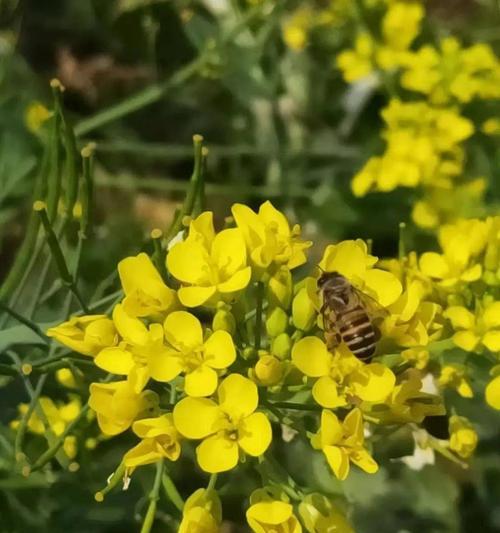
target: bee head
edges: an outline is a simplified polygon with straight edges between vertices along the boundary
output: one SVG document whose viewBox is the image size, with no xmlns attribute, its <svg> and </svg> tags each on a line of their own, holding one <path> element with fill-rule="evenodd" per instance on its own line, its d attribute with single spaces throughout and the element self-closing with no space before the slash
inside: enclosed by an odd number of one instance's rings
<svg viewBox="0 0 500 533">
<path fill-rule="evenodd" d="M 338 272 L 322 272 L 317 282 L 318 289 L 325 291 L 325 290 L 333 292 L 342 292 L 349 288 L 350 284 L 348 280 Z"/>
</svg>

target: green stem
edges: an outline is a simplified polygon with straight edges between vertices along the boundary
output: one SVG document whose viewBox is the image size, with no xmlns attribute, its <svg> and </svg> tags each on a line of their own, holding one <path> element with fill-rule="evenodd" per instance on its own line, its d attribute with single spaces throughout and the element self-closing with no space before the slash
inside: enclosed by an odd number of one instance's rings
<svg viewBox="0 0 500 533">
<path fill-rule="evenodd" d="M 26 412 L 20 421 L 19 427 L 17 429 L 14 446 L 14 451 L 16 460 L 23 456 L 23 444 L 26 431 L 30 419 L 36 407 L 44 385 L 47 378 L 47 374 L 43 374 L 39 379 L 31 397 L 30 403 Z"/>
<path fill-rule="evenodd" d="M 60 143 L 61 133 L 61 110 L 60 97 L 62 88 L 60 83 L 56 80 L 52 80 L 51 85 L 54 102 L 54 113 L 52 119 L 50 138 L 50 171 L 48 177 L 47 202 L 47 208 L 49 220 L 53 223 L 56 219 L 61 189 L 61 180 L 62 176 L 60 163 L 61 157 L 61 147 Z"/>
<path fill-rule="evenodd" d="M 105 495 L 109 493 L 124 477 L 126 471 L 126 467 L 123 461 L 113 473 L 109 479 L 106 486 L 95 494 L 95 499 L 100 502 L 104 499 Z"/>
<path fill-rule="evenodd" d="M 162 247 L 163 232 L 159 229 L 153 229 L 151 232 L 151 237 L 153 244 L 154 250 L 152 258 L 153 262 L 155 265 L 163 280 L 166 282 L 168 281 L 168 276 L 165 263 L 165 252 Z"/>
<path fill-rule="evenodd" d="M 182 513 L 184 506 L 184 502 L 173 481 L 166 471 L 166 469 L 163 474 L 162 481 L 164 490 L 167 497 L 180 512 Z"/>
<path fill-rule="evenodd" d="M 258 281 L 256 288 L 256 309 L 255 322 L 254 343 L 254 347 L 256 351 L 260 350 L 261 344 L 262 329 L 263 313 L 263 302 L 265 287 L 263 281 Z"/>
<path fill-rule="evenodd" d="M 203 175 L 203 137 L 200 135 L 193 135 L 194 155 L 194 166 L 192 175 L 189 182 L 189 187 L 183 204 L 170 228 L 167 230 L 166 241 L 168 242 L 182 229 L 184 217 L 192 214 L 193 209 L 199 190 L 202 185 Z"/>
<path fill-rule="evenodd" d="M 0 300 L 0 310 L 4 311 L 14 318 L 19 322 L 23 324 L 31 330 L 38 336 L 47 344 L 51 343 L 49 339 L 45 334 L 39 327 L 38 325 L 33 322 L 29 319 L 21 315 L 12 309 L 7 305 Z"/>
<path fill-rule="evenodd" d="M 407 254 L 406 245 L 406 223 L 400 221 L 399 225 L 398 248 L 398 257 L 400 262 L 403 262 L 405 259 Z"/>
<path fill-rule="evenodd" d="M 321 405 L 303 404 L 291 402 L 271 402 L 267 401 L 263 404 L 275 408 L 292 410 L 311 411 L 321 411 L 322 409 Z"/>
<path fill-rule="evenodd" d="M 156 473 L 154 483 L 151 491 L 149 497 L 150 502 L 141 528 L 140 533 L 149 533 L 153 525 L 154 520 L 157 506 L 157 502 L 159 498 L 159 492 L 162 479 L 163 471 L 164 467 L 164 463 L 163 458 L 156 463 Z"/>
<path fill-rule="evenodd" d="M 84 238 L 88 236 L 91 231 L 92 217 L 92 203 L 94 186 L 93 167 L 93 161 L 94 145 L 90 143 L 85 147 L 81 151 L 83 167 L 83 178 L 81 200 L 82 207 L 81 228 L 81 233 Z"/>
<path fill-rule="evenodd" d="M 179 70 L 168 80 L 148 87 L 103 111 L 99 112 L 93 116 L 79 122 L 75 127 L 74 131 L 77 136 L 83 136 L 100 127 L 141 109 L 158 101 L 170 90 L 185 82 L 197 73 L 204 62 L 204 56 L 201 55 L 193 61 Z"/>
<path fill-rule="evenodd" d="M 207 488 L 208 491 L 213 490 L 215 490 L 215 488 L 218 476 L 216 473 L 212 473 L 214 474 L 211 474 Z"/>
</svg>

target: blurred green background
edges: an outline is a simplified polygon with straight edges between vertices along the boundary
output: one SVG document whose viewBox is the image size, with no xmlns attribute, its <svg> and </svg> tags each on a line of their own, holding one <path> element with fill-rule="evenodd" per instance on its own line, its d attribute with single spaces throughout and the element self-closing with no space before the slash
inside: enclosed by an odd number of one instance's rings
<svg viewBox="0 0 500 533">
<path fill-rule="evenodd" d="M 82 281 L 89 291 L 114 272 L 118 259 L 138 251 L 152 228 L 167 228 L 184 193 L 192 167 L 192 134 L 202 133 L 210 150 L 207 171 L 207 202 L 221 224 L 233 201 L 255 206 L 267 199 L 302 224 L 304 235 L 315 240 L 318 251 L 326 241 L 357 237 L 374 239 L 374 252 L 382 256 L 397 253 L 398 222 L 408 220 L 414 198 L 409 191 L 370 195 L 361 200 L 352 197 L 349 180 L 381 145 L 379 112 L 388 99 L 374 88 L 347 87 L 333 63 L 336 52 L 352 44 L 353 24 L 311 34 L 309 46 L 302 53 L 288 49 L 282 38 L 283 24 L 300 5 L 326 2 L 209 0 L 204 1 L 86 0 L 0 0 L 0 279 L 8 272 L 24 233 L 35 171 L 42 152 L 42 136 L 27 129 L 26 110 L 35 101 L 51 107 L 49 80 L 57 76 L 65 87 L 64 108 L 77 129 L 79 147 L 96 140 L 96 230 L 93 239 L 87 242 L 81 268 Z M 359 532 L 500 532 L 500 419 L 485 407 L 481 398 L 466 402 L 451 398 L 463 413 L 481 421 L 479 450 L 468 471 L 438 460 L 438 466 L 416 471 L 389 459 L 394 453 L 379 444 L 376 457 L 387 466 L 373 477 L 355 471 L 346 483 L 348 497 L 355 503 L 354 521 Z M 146 468 L 135 475 L 129 491 L 110 495 L 102 505 L 94 502 L 92 493 L 101 488 L 133 440 L 129 435 L 101 443 L 95 450 L 80 449 L 78 472 L 72 473 L 57 469 L 25 479 L 16 472 L 11 455 L 12 432 L 7 424 L 17 416 L 17 403 L 27 400 L 19 378 L 0 377 L 0 532 L 121 532 L 137 530 L 153 472 Z M 438 0 L 429 2 L 425 30 L 441 36 L 453 31 L 467 42 L 485 41 L 500 50 L 500 5 L 498 1 Z M 470 146 L 472 173 L 490 177 L 489 202 L 500 202 L 500 148 L 492 142 Z M 318 490 L 336 491 L 323 460 L 303 464 L 300 443 L 295 443 L 283 458 L 301 481 Z M 241 498 L 258 482 L 251 474 L 233 473 L 222 476 L 226 520 L 241 516 Z M 172 470 L 184 495 L 205 482 L 185 459 Z M 58 317 L 57 298 L 38 310 L 37 321 L 46 322 Z M 165 505 L 153 531 L 174 530 Z M 38 453 L 45 448 L 44 438 L 29 436 L 27 449 Z M 414 243 L 433 243 L 432 236 L 413 231 Z M 61 394 L 53 378 L 48 379 L 46 393 Z M 29 289 L 21 300 L 20 309 L 29 304 Z"/>
</svg>

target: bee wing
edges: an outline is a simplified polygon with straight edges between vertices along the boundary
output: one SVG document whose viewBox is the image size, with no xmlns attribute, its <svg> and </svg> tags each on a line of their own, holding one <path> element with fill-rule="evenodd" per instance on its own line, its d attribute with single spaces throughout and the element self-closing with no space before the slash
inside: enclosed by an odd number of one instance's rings
<svg viewBox="0 0 500 533">
<path fill-rule="evenodd" d="M 364 307 L 369 314 L 371 318 L 384 318 L 389 315 L 389 311 L 385 308 L 376 300 L 371 296 L 365 292 L 358 289 L 353 286 L 353 289 Z"/>
</svg>

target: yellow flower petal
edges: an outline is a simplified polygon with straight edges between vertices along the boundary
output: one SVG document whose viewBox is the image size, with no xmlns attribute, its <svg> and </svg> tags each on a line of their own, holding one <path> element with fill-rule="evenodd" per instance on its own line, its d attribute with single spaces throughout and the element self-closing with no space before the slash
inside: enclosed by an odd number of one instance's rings
<svg viewBox="0 0 500 533">
<path fill-rule="evenodd" d="M 336 408 L 346 404 L 346 402 L 344 398 L 338 395 L 337 384 L 330 376 L 324 376 L 317 380 L 313 387 L 312 392 L 313 397 L 318 404 L 326 408 Z"/>
<path fill-rule="evenodd" d="M 348 475 L 349 471 L 349 458 L 346 452 L 342 449 L 336 446 L 327 446 L 322 450 L 325 456 L 330 467 L 337 478 L 342 481 L 346 479 Z"/>
<path fill-rule="evenodd" d="M 293 511 L 292 505 L 281 501 L 262 501 L 251 506 L 246 512 L 246 516 L 249 523 L 253 520 L 262 524 L 266 524 L 270 526 L 276 526 L 287 522 L 292 515 Z"/>
<path fill-rule="evenodd" d="M 217 423 L 221 418 L 221 411 L 214 401 L 203 398 L 196 398 L 188 397 L 181 400 L 174 408 L 173 414 L 174 424 L 178 431 L 187 438 L 192 439 L 201 439 L 213 433 L 217 430 Z"/>
<path fill-rule="evenodd" d="M 133 468 L 142 465 L 151 464 L 156 462 L 163 457 L 162 455 L 158 450 L 154 440 L 152 439 L 147 439 L 142 441 L 133 448 L 128 451 L 123 457 L 124 464 L 128 468 Z"/>
<path fill-rule="evenodd" d="M 466 351 L 474 351 L 478 344 L 480 339 L 477 335 L 470 331 L 457 331 L 453 336 L 453 340 L 456 345 Z"/>
<path fill-rule="evenodd" d="M 359 467 L 366 472 L 372 474 L 377 472 L 379 467 L 376 462 L 365 449 L 356 449 L 350 456 L 350 460 Z"/>
<path fill-rule="evenodd" d="M 364 439 L 363 417 L 360 408 L 355 408 L 348 413 L 343 422 L 344 433 L 348 435 L 351 439 L 354 438 L 354 441 L 359 445 L 363 443 Z"/>
<path fill-rule="evenodd" d="M 301 339 L 292 347 L 292 361 L 297 368 L 306 375 L 310 377 L 321 377 L 329 374 L 332 357 L 323 341 L 316 337 L 310 336 Z"/>
<path fill-rule="evenodd" d="M 343 429 L 342 425 L 335 414 L 332 412 L 327 410 L 323 410 L 321 417 L 321 424 L 320 428 L 321 436 L 321 447 L 337 445 L 341 441 L 343 434 Z"/>
<path fill-rule="evenodd" d="M 151 376 L 154 380 L 162 382 L 168 382 L 172 380 L 182 372 L 183 366 L 181 359 L 177 356 L 176 352 L 164 350 L 166 351 L 158 351 L 150 354 L 147 360 L 147 365 Z"/>
<path fill-rule="evenodd" d="M 261 205 L 259 209 L 259 217 L 263 220 L 266 225 L 270 225 L 276 227 L 277 231 L 280 235 L 287 236 L 290 234 L 290 229 L 289 224 L 284 214 L 275 208 L 269 200 Z"/>
<path fill-rule="evenodd" d="M 349 376 L 349 384 L 354 394 L 364 401 L 378 403 L 384 401 L 393 390 L 395 383 L 395 375 L 390 369 L 383 365 L 378 363 L 373 363 L 359 368 Z"/>
<path fill-rule="evenodd" d="M 497 327 L 500 327 L 500 302 L 496 301 L 489 305 L 485 310 L 483 314 L 483 319 L 486 326 L 489 329 Z"/>
<path fill-rule="evenodd" d="M 135 434 L 142 439 L 147 438 L 153 438 L 163 434 L 168 434 L 176 431 L 174 426 L 172 414 L 169 413 L 164 415 L 152 418 L 145 418 L 134 422 L 132 428 Z"/>
<path fill-rule="evenodd" d="M 260 456 L 266 451 L 270 444 L 272 439 L 272 431 L 270 422 L 263 413 L 254 413 L 242 420 L 238 428 L 238 444 L 246 453 L 252 456 Z"/>
<path fill-rule="evenodd" d="M 485 393 L 486 402 L 493 408 L 500 411 L 500 376 L 497 376 L 486 386 Z"/>
<path fill-rule="evenodd" d="M 349 279 L 358 278 L 362 277 L 365 272 L 367 264 L 367 255 L 365 251 L 358 241 L 351 240 L 347 240 L 335 245 L 330 245 L 326 248 L 322 259 L 319 264 L 320 268 L 324 271 L 329 272 L 337 272 Z"/>
<path fill-rule="evenodd" d="M 485 347 L 492 352 L 500 352 L 500 331 L 498 330 L 496 331 L 490 331 L 486 333 L 483 337 L 482 342 Z"/>
<path fill-rule="evenodd" d="M 254 211 L 247 206 L 242 204 L 234 204 L 231 209 L 234 218 L 238 227 L 242 232 L 248 248 L 252 250 L 261 244 L 265 239 L 265 230 L 263 221 L 260 218 Z"/>
<path fill-rule="evenodd" d="M 420 258 L 419 265 L 422 273 L 432 278 L 443 279 L 447 277 L 449 272 L 449 268 L 448 264 L 443 256 L 437 253 L 433 252 L 425 252 Z"/>
<path fill-rule="evenodd" d="M 442 315 L 450 320 L 454 328 L 469 329 L 473 329 L 475 322 L 475 317 L 473 313 L 468 310 L 464 307 L 458 306 L 450 306 Z"/>
<path fill-rule="evenodd" d="M 166 262 L 168 271 L 177 279 L 182 282 L 197 285 L 204 285 L 209 284 L 210 267 L 209 260 L 209 255 L 207 250 L 202 243 L 195 241 L 184 241 L 174 245 L 167 255 Z"/>
<path fill-rule="evenodd" d="M 185 311 L 175 311 L 167 316 L 164 323 L 165 337 L 168 342 L 175 348 L 180 351 L 184 351 L 187 349 L 199 348 L 203 342 L 203 333 L 200 321 L 193 315 Z"/>
<path fill-rule="evenodd" d="M 189 307 L 197 307 L 205 304 L 212 296 L 216 294 L 217 288 L 214 286 L 204 287 L 195 286 L 191 287 L 181 287 L 178 291 L 178 296 L 180 301 L 184 306 Z"/>
<path fill-rule="evenodd" d="M 148 337 L 148 331 L 145 325 L 137 318 L 129 316 L 125 311 L 122 304 L 117 304 L 113 310 L 113 319 L 115 326 L 122 338 L 130 344 L 134 345 L 136 344 L 141 345 L 146 344 Z"/>
<path fill-rule="evenodd" d="M 245 267 L 234 274 L 225 281 L 217 285 L 217 289 L 220 293 L 224 294 L 236 292 L 241 290 L 245 288 L 249 284 L 251 277 L 251 267 Z"/>
<path fill-rule="evenodd" d="M 236 350 L 231 336 L 227 331 L 220 330 L 213 333 L 204 344 L 204 362 L 209 366 L 216 369 L 224 369 L 230 366 L 236 359 Z"/>
<path fill-rule="evenodd" d="M 245 241 L 241 230 L 237 228 L 233 228 L 224 230 L 217 234 L 213 242 L 211 250 L 211 258 L 213 262 L 217 267 L 222 280 L 226 280 L 246 265 L 246 250 Z"/>
<path fill-rule="evenodd" d="M 257 407 L 258 403 L 258 392 L 257 387 L 254 382 L 238 374 L 231 374 L 224 379 L 218 389 L 218 395 L 220 408 L 230 416 L 233 420 L 237 420 L 241 417 L 246 417 L 253 413 Z"/>
<path fill-rule="evenodd" d="M 188 396 L 197 397 L 203 397 L 211 395 L 216 390 L 218 381 L 218 376 L 215 370 L 205 365 L 201 365 L 193 371 L 186 374 L 185 379 L 184 390 Z"/>
<path fill-rule="evenodd" d="M 209 473 L 216 473 L 230 470 L 236 466 L 238 462 L 239 454 L 237 443 L 224 436 L 214 435 L 205 439 L 201 443 L 196 449 L 196 455 L 198 463 L 202 470 Z"/>
<path fill-rule="evenodd" d="M 398 299 L 402 292 L 402 286 L 400 281 L 392 273 L 380 270 L 381 269 L 371 269 L 366 272 L 364 276 L 365 286 L 370 291 L 376 294 L 376 300 L 384 307 L 385 307 L 393 303 Z"/>
<path fill-rule="evenodd" d="M 94 360 L 95 364 L 100 368 L 114 374 L 121 375 L 128 375 L 133 367 L 135 363 L 131 352 L 119 347 L 111 347 L 101 350 Z"/>
<path fill-rule="evenodd" d="M 215 237 L 215 232 L 213 222 L 213 214 L 210 210 L 202 213 L 195 219 L 191 221 L 188 240 L 193 239 L 201 243 L 208 249 L 209 249 Z"/>
</svg>

